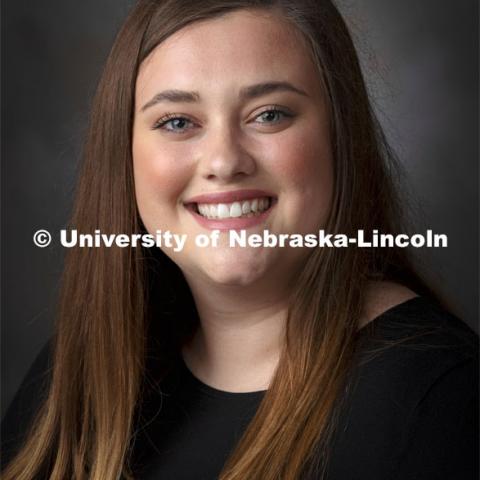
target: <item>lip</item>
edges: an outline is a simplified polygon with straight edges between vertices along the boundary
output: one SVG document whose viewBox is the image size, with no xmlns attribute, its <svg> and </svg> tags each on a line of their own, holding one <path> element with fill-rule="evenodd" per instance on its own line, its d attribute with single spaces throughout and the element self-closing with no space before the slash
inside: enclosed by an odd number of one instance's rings
<svg viewBox="0 0 480 480">
<path fill-rule="evenodd" d="M 209 203 L 232 203 L 236 201 L 240 201 L 263 197 L 268 197 L 277 198 L 271 193 L 266 191 L 255 189 L 244 189 L 242 190 L 224 192 L 214 192 L 191 197 L 183 203 L 186 205 L 196 203 L 208 204 Z"/>
</svg>

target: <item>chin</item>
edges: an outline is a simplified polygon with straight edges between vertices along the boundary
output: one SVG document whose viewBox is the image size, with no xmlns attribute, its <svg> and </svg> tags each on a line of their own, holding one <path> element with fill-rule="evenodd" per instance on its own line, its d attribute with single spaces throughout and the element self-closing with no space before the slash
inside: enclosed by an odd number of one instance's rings
<svg viewBox="0 0 480 480">
<path fill-rule="evenodd" d="M 216 272 L 214 273 L 209 273 L 208 276 L 210 281 L 218 285 L 237 287 L 245 287 L 252 284 L 258 277 L 249 273 L 242 275 L 241 273 L 223 272 Z"/>
<path fill-rule="evenodd" d="M 256 261 L 241 261 L 237 258 L 236 261 L 222 262 L 211 262 L 204 271 L 206 276 L 215 284 L 229 286 L 247 286 L 252 284 L 260 278 L 261 278 L 265 270 L 263 263 Z"/>
</svg>

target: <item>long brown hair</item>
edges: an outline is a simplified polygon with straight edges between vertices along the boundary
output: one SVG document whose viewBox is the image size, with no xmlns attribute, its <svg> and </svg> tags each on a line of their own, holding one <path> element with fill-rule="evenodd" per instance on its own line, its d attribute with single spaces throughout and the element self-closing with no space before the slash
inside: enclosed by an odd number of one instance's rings
<svg viewBox="0 0 480 480">
<path fill-rule="evenodd" d="M 163 253 L 138 249 L 71 248 L 67 253 L 55 332 L 53 371 L 49 392 L 24 445 L 5 472 L 5 480 L 31 480 L 44 467 L 51 479 L 75 479 L 112 480 L 131 477 L 129 465 L 137 409 L 148 390 L 146 362 L 153 322 L 167 324 L 156 344 L 166 373 L 169 361 L 191 334 L 198 322 L 193 302 L 183 303 L 190 291 L 177 267 L 168 262 Z M 372 111 L 355 49 L 344 21 L 331 0 L 138 0 L 116 39 L 94 99 L 90 128 L 70 227 L 86 233 L 95 231 L 132 234 L 144 231 L 135 203 L 131 148 L 135 84 L 139 65 L 161 41 L 190 23 L 217 17 L 241 8 L 262 9 L 287 19 L 305 36 L 323 82 L 329 107 L 335 178 L 333 203 L 326 231 L 354 235 L 358 229 L 394 234 L 406 231 L 396 193 L 397 165 Z M 313 248 L 297 283 L 288 316 L 284 346 L 276 372 L 255 416 L 222 470 L 221 480 L 280 479 L 295 480 L 314 470 L 319 478 L 326 464 L 328 447 L 355 351 L 358 323 L 364 304 L 367 280 L 387 279 L 403 283 L 422 295 L 430 291 L 413 269 L 404 249 Z M 159 302 L 152 294 L 159 284 L 169 284 L 172 276 L 176 278 L 174 291 Z M 167 322 L 182 309 L 175 322 Z"/>
</svg>

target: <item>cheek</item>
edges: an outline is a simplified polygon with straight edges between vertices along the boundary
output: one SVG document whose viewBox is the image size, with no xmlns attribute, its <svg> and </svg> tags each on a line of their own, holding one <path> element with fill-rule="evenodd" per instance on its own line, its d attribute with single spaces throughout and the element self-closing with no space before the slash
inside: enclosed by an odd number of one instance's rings
<svg viewBox="0 0 480 480">
<path fill-rule="evenodd" d="M 177 202 L 188 181 L 191 176 L 191 168 L 185 159 L 189 157 L 173 149 L 168 150 L 159 147 L 153 139 L 134 138 L 132 154 L 133 158 L 136 198 L 141 212 L 143 207 L 153 206 L 157 209 L 170 206 Z"/>
<path fill-rule="evenodd" d="M 158 138 L 148 135 L 136 135 L 134 133 L 132 151 L 136 201 L 139 213 L 145 227 L 150 233 L 160 230 L 171 229 L 175 231 L 178 223 L 181 210 L 181 196 L 192 176 L 192 167 L 186 160 L 191 157 L 184 153 L 182 154 L 174 149 L 166 149 L 159 146 Z"/>
<path fill-rule="evenodd" d="M 270 170 L 275 173 L 281 185 L 282 190 L 289 196 L 292 207 L 297 208 L 313 205 L 317 205 L 316 212 L 320 208 L 324 212 L 329 209 L 333 186 L 333 163 L 329 136 L 321 128 L 294 132 L 283 137 L 274 147 L 270 156 Z"/>
<path fill-rule="evenodd" d="M 329 137 L 320 130 L 307 130 L 309 131 L 293 133 L 282 145 L 279 158 L 281 167 L 284 175 L 291 179 L 292 183 L 299 185 L 308 186 L 313 183 L 319 183 L 328 182 L 330 179 L 332 168 L 331 150 Z"/>
</svg>

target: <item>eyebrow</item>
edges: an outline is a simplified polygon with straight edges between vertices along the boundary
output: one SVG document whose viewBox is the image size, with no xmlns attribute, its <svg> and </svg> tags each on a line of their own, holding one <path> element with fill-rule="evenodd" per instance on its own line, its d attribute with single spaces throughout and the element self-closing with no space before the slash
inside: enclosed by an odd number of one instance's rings
<svg viewBox="0 0 480 480">
<path fill-rule="evenodd" d="M 275 81 L 261 83 L 242 88 L 240 92 L 240 98 L 243 100 L 257 98 L 274 92 L 287 91 L 296 93 L 300 95 L 308 97 L 308 94 L 303 90 L 294 86 L 291 83 L 283 81 Z M 151 107 L 161 102 L 184 103 L 192 103 L 197 102 L 201 99 L 199 93 L 195 91 L 186 91 L 174 89 L 163 91 L 157 94 L 141 108 L 142 112 Z"/>
</svg>

